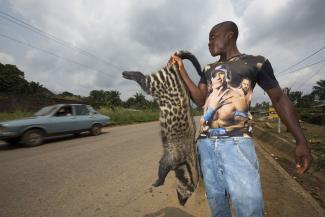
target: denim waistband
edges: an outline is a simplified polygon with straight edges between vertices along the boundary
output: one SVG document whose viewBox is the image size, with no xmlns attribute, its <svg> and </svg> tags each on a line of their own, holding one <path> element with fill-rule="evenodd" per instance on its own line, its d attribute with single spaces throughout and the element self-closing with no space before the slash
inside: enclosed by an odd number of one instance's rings
<svg viewBox="0 0 325 217">
<path fill-rule="evenodd" d="M 230 141 L 230 140 L 236 142 L 240 141 L 241 140 L 252 139 L 252 137 L 240 136 L 227 136 L 211 137 L 203 136 L 199 136 L 198 139 L 210 139 L 215 140 Z"/>
<path fill-rule="evenodd" d="M 227 128 L 210 128 L 208 132 L 207 133 L 207 137 L 212 138 L 230 137 L 243 137 L 243 132 L 239 130 L 235 130 L 230 132 L 225 129 Z"/>
</svg>

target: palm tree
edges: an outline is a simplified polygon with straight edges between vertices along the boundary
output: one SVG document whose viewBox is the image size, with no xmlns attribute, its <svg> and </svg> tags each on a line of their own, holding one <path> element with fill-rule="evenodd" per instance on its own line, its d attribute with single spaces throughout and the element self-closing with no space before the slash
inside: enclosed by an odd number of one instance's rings
<svg viewBox="0 0 325 217">
<path fill-rule="evenodd" d="M 325 80 L 320 80 L 315 83 L 318 85 L 314 86 L 313 87 L 313 92 L 311 92 L 315 95 L 318 95 L 320 100 L 324 100 L 325 98 Z"/>
<path fill-rule="evenodd" d="M 135 104 L 139 107 L 145 107 L 147 103 L 147 100 L 146 100 L 144 95 L 141 93 L 136 93 L 134 96 L 135 100 Z"/>
</svg>

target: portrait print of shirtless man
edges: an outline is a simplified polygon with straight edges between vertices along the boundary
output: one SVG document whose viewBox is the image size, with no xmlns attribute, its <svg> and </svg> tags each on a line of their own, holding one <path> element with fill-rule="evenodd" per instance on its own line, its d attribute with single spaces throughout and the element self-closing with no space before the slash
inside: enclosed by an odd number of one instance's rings
<svg viewBox="0 0 325 217">
<path fill-rule="evenodd" d="M 210 127 L 213 128 L 219 128 L 221 135 L 226 133 L 226 132 L 234 134 L 236 130 L 244 128 L 247 123 L 248 119 L 248 106 L 246 95 L 250 88 L 250 83 L 243 80 L 241 85 L 241 89 L 237 89 L 230 86 L 231 76 L 229 70 L 221 66 L 217 66 L 211 74 L 211 84 L 208 84 L 208 88 L 210 93 L 204 106 L 204 114 L 201 119 L 200 122 L 202 126 L 201 131 L 208 131 Z"/>
</svg>

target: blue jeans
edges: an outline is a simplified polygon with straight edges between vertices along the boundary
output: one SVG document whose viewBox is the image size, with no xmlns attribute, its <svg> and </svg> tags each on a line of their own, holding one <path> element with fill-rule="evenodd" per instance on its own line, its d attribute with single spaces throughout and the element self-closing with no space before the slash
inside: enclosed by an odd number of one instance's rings
<svg viewBox="0 0 325 217">
<path fill-rule="evenodd" d="M 198 155 L 206 193 L 211 211 L 212 217 L 231 217 L 229 202 L 230 199 L 238 217 L 259 217 L 264 216 L 263 206 L 263 197 L 261 187 L 259 171 L 259 166 L 255 151 L 255 147 L 251 138 L 243 137 L 226 137 L 217 139 L 207 138 L 202 138 L 197 140 Z"/>
</svg>

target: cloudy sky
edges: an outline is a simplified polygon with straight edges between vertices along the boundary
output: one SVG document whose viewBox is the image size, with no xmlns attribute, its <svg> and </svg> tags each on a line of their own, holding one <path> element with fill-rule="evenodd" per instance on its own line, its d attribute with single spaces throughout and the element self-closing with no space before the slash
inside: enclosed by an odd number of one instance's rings
<svg viewBox="0 0 325 217">
<path fill-rule="evenodd" d="M 130 81 L 122 79 L 121 74 L 122 70 L 138 70 L 148 74 L 164 66 L 172 53 L 177 50 L 188 50 L 195 54 L 202 65 L 218 60 L 210 56 L 207 45 L 209 32 L 212 26 L 219 22 L 231 20 L 237 23 L 240 31 L 238 45 L 241 52 L 247 54 L 262 55 L 268 58 L 272 64 L 277 78 L 281 86 L 309 93 L 317 80 L 325 78 L 325 55 L 325 48 L 303 62 L 287 71 L 283 72 L 286 68 L 296 63 L 325 46 L 325 0 L 317 0 L 180 0 L 68 0 L 47 1 L 43 0 L 0 0 L 0 62 L 4 64 L 14 64 L 25 73 L 25 78 L 30 81 L 37 81 L 56 93 L 67 91 L 86 97 L 92 89 L 117 90 L 121 92 L 121 98 L 125 100 L 140 90 L 139 86 Z M 269 99 L 257 86 L 254 91 L 253 104 Z M 187 63 L 187 70 L 194 81 L 198 82 L 199 78 L 191 65 Z M 319 63 L 309 67 L 304 67 L 318 62 Z"/>
</svg>

